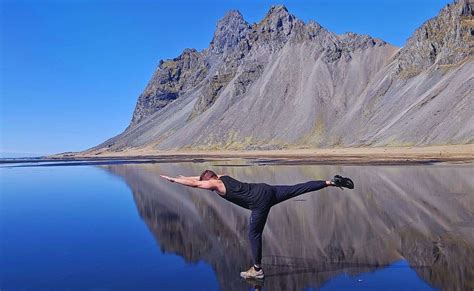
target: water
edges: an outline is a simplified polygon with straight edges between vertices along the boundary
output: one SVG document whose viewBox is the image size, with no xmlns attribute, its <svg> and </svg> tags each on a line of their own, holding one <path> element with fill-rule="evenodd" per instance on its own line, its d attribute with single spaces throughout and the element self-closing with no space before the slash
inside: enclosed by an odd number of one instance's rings
<svg viewBox="0 0 474 291">
<path fill-rule="evenodd" d="M 1 257 L 0 264 L 0 290 L 76 289 L 125 290 L 232 290 L 259 289 L 262 283 L 239 279 L 239 272 L 252 264 L 247 236 L 249 211 L 233 205 L 209 191 L 188 188 L 162 180 L 158 175 L 197 175 L 206 167 L 244 181 L 274 184 L 288 184 L 331 177 L 337 173 L 354 178 L 356 189 L 343 191 L 332 188 L 302 195 L 272 208 L 264 233 L 263 262 L 266 274 L 262 289 L 271 290 L 344 290 L 469 290 L 474 288 L 474 170 L 473 165 L 362 166 L 282 165 L 248 165 L 236 160 L 191 163 L 117 164 L 90 166 L 0 167 L 1 190 L 0 219 Z"/>
</svg>

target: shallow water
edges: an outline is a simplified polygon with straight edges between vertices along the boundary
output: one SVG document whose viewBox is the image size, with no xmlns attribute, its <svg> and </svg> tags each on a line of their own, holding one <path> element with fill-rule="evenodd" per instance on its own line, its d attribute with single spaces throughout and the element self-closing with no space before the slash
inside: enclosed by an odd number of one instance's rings
<svg viewBox="0 0 474 291">
<path fill-rule="evenodd" d="M 474 165 L 359 166 L 287 165 L 245 165 L 238 161 L 214 161 L 201 163 L 117 164 L 92 166 L 20 167 L 0 167 L 1 190 L 0 217 L 1 257 L 0 262 L 0 290 L 77 289 L 243 290 L 261 286 L 268 290 L 322 289 L 327 290 L 353 289 L 376 290 L 471 290 L 474 286 Z M 208 191 L 183 187 L 160 179 L 158 175 L 197 175 L 205 168 L 210 168 L 243 181 L 273 184 L 291 184 L 317 179 L 326 179 L 338 174 L 352 177 L 356 185 L 355 191 L 328 188 L 294 198 L 272 208 L 264 231 L 263 246 L 263 263 L 266 275 L 264 282 L 249 282 L 239 278 L 239 272 L 252 264 L 247 236 L 249 212 L 230 203 Z"/>
</svg>

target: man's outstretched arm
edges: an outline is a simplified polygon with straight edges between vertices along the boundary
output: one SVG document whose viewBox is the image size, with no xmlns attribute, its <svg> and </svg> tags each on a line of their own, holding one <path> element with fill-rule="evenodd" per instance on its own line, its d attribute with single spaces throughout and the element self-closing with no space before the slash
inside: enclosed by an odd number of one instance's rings
<svg viewBox="0 0 474 291">
<path fill-rule="evenodd" d="M 163 175 L 159 176 L 171 182 L 175 182 L 189 187 L 211 190 L 215 190 L 216 188 L 215 184 L 211 181 L 201 181 L 187 178 L 177 177 L 171 177 Z"/>
<path fill-rule="evenodd" d="M 193 180 L 200 181 L 200 176 L 187 176 L 179 175 L 178 178 L 181 178 Z M 224 176 L 227 174 L 223 174 L 221 175 L 217 175 L 218 178 L 222 177 L 220 176 Z"/>
<path fill-rule="evenodd" d="M 179 175 L 178 178 L 182 178 L 187 179 L 199 181 L 200 180 L 200 176 L 187 176 Z"/>
</svg>

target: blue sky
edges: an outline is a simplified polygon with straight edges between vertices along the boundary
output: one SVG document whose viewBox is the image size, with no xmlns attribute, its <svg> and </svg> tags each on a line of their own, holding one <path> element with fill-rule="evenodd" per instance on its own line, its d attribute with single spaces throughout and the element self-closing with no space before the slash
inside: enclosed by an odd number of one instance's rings
<svg viewBox="0 0 474 291">
<path fill-rule="evenodd" d="M 451 2 L 447 0 L 397 0 L 393 1 L 369 0 L 257 1 L 251 0 L 229 1 L 158 1 L 144 0 L 126 1 L 58 0 L 54 1 L 24 0 L 0 0 L 0 115 L 0 155 L 13 152 L 29 155 L 47 154 L 87 149 L 121 132 L 128 125 L 138 96 L 146 85 L 160 59 L 175 58 L 185 48 L 195 48 L 199 50 L 207 47 L 212 37 L 216 23 L 229 9 L 238 9 L 249 23 L 260 21 L 272 4 L 284 4 L 292 14 L 305 21 L 312 19 L 333 32 L 342 33 L 349 31 L 378 37 L 398 46 L 402 46 L 415 29 L 428 19 L 435 16 L 444 5 Z"/>
</svg>

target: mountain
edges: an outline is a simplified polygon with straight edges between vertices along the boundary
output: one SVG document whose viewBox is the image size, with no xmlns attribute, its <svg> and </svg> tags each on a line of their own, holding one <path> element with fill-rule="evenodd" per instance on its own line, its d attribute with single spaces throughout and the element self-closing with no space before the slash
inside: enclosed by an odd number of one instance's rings
<svg viewBox="0 0 474 291">
<path fill-rule="evenodd" d="M 218 23 L 209 47 L 201 51 L 186 48 L 181 55 L 173 59 L 161 61 L 145 89 L 138 99 L 131 122 L 124 132 L 87 151 L 92 154 L 142 149 L 157 150 L 217 149 L 241 150 L 298 148 L 449 145 L 474 143 L 473 99 L 474 95 L 474 19 L 473 4 L 466 0 L 458 0 L 442 9 L 437 16 L 429 20 L 414 32 L 403 48 L 398 48 L 380 39 L 353 33 L 335 34 L 313 21 L 305 23 L 295 17 L 283 6 L 272 6 L 260 23 L 248 24 L 237 10 L 229 11 Z"/>
</svg>

